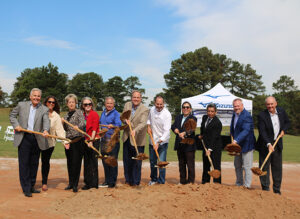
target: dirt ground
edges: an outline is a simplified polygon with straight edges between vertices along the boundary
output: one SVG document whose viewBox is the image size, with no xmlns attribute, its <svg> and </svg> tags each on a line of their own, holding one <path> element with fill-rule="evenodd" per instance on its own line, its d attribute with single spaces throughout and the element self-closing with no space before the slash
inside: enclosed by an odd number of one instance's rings
<svg viewBox="0 0 300 219">
<path fill-rule="evenodd" d="M 196 163 L 196 183 L 192 185 L 178 185 L 179 177 L 177 162 L 172 162 L 167 169 L 166 184 L 149 186 L 149 162 L 143 162 L 142 182 L 140 187 L 130 187 L 124 184 L 123 170 L 122 163 L 119 163 L 119 177 L 117 187 L 113 189 L 102 188 L 76 192 L 63 190 L 67 184 L 66 160 L 52 160 L 48 185 L 50 190 L 37 194 L 33 194 L 32 198 L 25 197 L 21 191 L 18 175 L 18 164 L 17 159 L 0 158 L 0 218 L 116 218 L 230 218 L 300 218 L 300 189 L 299 185 L 300 175 L 300 164 L 285 164 L 283 168 L 282 196 L 260 190 L 258 177 L 253 175 L 253 191 L 234 186 L 235 176 L 233 164 L 229 162 L 222 163 L 222 185 L 212 184 L 201 185 L 202 163 Z M 103 181 L 103 168 L 99 161 L 100 184 Z M 36 188 L 41 188 L 41 175 L 39 171 Z M 82 177 L 81 178 L 79 188 L 83 186 Z"/>
</svg>

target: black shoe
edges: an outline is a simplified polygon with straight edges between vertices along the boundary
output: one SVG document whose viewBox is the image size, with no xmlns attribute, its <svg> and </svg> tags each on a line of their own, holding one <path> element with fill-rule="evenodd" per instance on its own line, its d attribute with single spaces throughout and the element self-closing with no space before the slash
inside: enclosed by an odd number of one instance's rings
<svg viewBox="0 0 300 219">
<path fill-rule="evenodd" d="M 108 185 L 105 181 L 103 184 L 99 184 L 99 186 L 97 187 L 102 188 L 107 188 L 108 186 Z"/>
<path fill-rule="evenodd" d="M 66 186 L 64 190 L 69 190 L 73 188 L 71 185 L 68 185 L 67 188 Z"/>
<path fill-rule="evenodd" d="M 108 188 L 114 188 L 115 186 L 115 184 L 110 184 L 109 183 Z"/>
<path fill-rule="evenodd" d="M 38 190 L 37 190 L 33 188 L 31 189 L 31 193 L 40 193 L 42 191 Z"/>
<path fill-rule="evenodd" d="M 262 190 L 266 191 L 270 191 L 269 187 L 262 187 Z"/>
<path fill-rule="evenodd" d="M 276 190 L 276 191 L 273 192 L 276 194 L 281 195 L 281 192 Z"/>
<path fill-rule="evenodd" d="M 87 185 L 85 185 L 80 189 L 85 190 L 89 190 L 91 187 Z"/>
<path fill-rule="evenodd" d="M 73 192 L 76 193 L 78 192 L 78 188 L 77 187 L 73 187 Z"/>
<path fill-rule="evenodd" d="M 24 192 L 24 195 L 27 197 L 32 197 L 32 193 L 30 192 Z"/>
</svg>

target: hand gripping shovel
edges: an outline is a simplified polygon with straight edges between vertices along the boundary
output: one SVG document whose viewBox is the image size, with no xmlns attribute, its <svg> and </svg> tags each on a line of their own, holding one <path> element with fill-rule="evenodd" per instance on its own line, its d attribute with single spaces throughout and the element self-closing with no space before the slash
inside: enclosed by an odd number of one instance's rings
<svg viewBox="0 0 300 219">
<path fill-rule="evenodd" d="M 219 178 L 221 176 L 221 172 L 218 170 L 214 169 L 214 166 L 211 159 L 210 155 L 208 155 L 208 158 L 211 165 L 212 170 L 210 171 L 208 171 L 208 173 L 211 177 L 215 178 Z M 203 139 L 201 139 L 203 146 L 205 150 L 206 153 L 208 151 L 204 143 Z"/>
<path fill-rule="evenodd" d="M 85 142 L 88 146 L 89 147 L 93 150 L 98 154 L 98 158 L 103 159 L 106 164 L 113 167 L 117 166 L 117 161 L 114 157 L 105 155 L 104 156 L 93 146 L 89 146 L 88 143 L 89 143 L 86 139 Z M 85 132 L 75 126 L 64 119 L 62 117 L 62 121 L 64 122 L 75 130 L 90 138 L 91 140 L 91 136 L 90 136 Z"/>
<path fill-rule="evenodd" d="M 260 168 L 256 167 L 251 168 L 251 169 L 253 173 L 254 174 L 258 176 L 263 176 L 267 174 L 267 171 L 262 171 L 263 168 L 266 163 L 272 152 L 270 150 L 262 165 Z M 273 146 L 275 148 L 276 145 L 279 140 L 282 136 L 281 133 L 277 138 Z"/>
<path fill-rule="evenodd" d="M 123 112 L 120 117 L 121 121 L 125 122 L 127 120 L 128 122 L 127 123 L 129 127 L 130 131 L 131 134 L 133 132 L 130 120 L 129 119 L 131 114 L 131 110 L 129 110 L 124 112 Z M 144 153 L 139 153 L 136 142 L 135 137 L 132 136 L 133 141 L 135 149 L 137 154 L 136 157 L 132 157 L 132 159 L 143 160 L 148 159 L 148 156 Z"/>
<path fill-rule="evenodd" d="M 150 131 L 149 135 L 151 139 L 154 151 L 155 151 L 158 161 L 157 166 L 160 168 L 166 168 L 166 167 L 169 163 L 170 162 L 164 161 L 160 161 L 159 155 L 157 149 L 154 148 L 155 144 L 153 137 L 151 132 Z"/>
</svg>

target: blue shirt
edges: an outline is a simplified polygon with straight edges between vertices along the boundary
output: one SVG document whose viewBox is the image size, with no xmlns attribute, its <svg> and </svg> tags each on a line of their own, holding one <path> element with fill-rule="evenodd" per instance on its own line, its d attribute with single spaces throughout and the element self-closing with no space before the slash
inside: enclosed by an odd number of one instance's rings
<svg viewBox="0 0 300 219">
<path fill-rule="evenodd" d="M 28 121 L 27 129 L 33 131 L 34 131 L 34 120 L 36 112 L 36 108 L 37 109 L 39 105 L 38 104 L 35 108 L 32 104 L 31 102 L 30 104 L 30 110 L 29 114 Z"/>
<path fill-rule="evenodd" d="M 102 113 L 100 119 L 100 124 L 108 125 L 111 124 L 115 126 L 119 126 L 119 128 L 122 124 L 121 120 L 120 119 L 120 115 L 118 111 L 114 108 L 114 109 L 108 112 L 107 113 L 106 108 Z M 112 134 L 113 134 L 114 130 L 113 127 L 112 129 L 108 129 L 104 137 L 110 139 Z"/>
<path fill-rule="evenodd" d="M 233 114 L 235 114 L 234 123 L 234 130 L 236 126 L 236 124 L 239 118 L 239 114 L 235 113 Z"/>
</svg>

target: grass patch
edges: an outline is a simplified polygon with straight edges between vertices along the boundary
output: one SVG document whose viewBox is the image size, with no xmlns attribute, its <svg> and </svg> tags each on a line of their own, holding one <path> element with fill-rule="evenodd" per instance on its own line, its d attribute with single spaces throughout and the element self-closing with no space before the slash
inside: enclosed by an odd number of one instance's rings
<svg viewBox="0 0 300 219">
<path fill-rule="evenodd" d="M 0 132 L 0 157 L 17 157 L 17 148 L 14 147 L 12 141 L 4 141 L 3 137 L 7 126 L 11 125 L 9 121 L 9 115 L 10 109 L 4 108 L 0 108 L 0 125 L 2 128 Z M 300 136 L 285 135 L 283 141 L 284 141 L 283 160 L 285 162 L 289 162 L 300 163 L 300 149 L 299 144 L 300 140 Z M 175 137 L 174 133 L 171 131 L 171 137 L 169 143 L 167 157 L 167 161 L 177 161 L 177 154 L 175 150 L 174 152 L 174 147 Z M 61 143 L 57 143 L 55 149 L 53 153 L 52 158 L 65 158 L 65 154 L 63 145 Z M 233 157 L 228 155 L 227 156 L 227 152 L 223 151 L 222 156 L 222 161 L 233 161 Z M 196 151 L 196 161 L 202 161 L 202 151 Z M 145 148 L 145 153 L 149 155 L 149 143 L 147 137 L 147 142 Z M 222 134 L 229 134 L 229 127 L 223 127 Z M 123 152 L 122 141 L 119 154 L 119 159 L 122 160 Z M 258 161 L 258 153 L 256 150 L 254 153 L 254 161 Z M 196 134 L 200 133 L 200 129 L 197 127 Z M 255 132 L 256 137 L 259 135 L 256 129 Z"/>
</svg>

